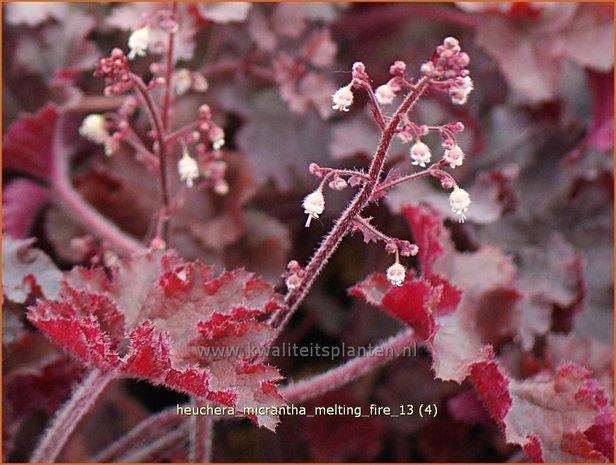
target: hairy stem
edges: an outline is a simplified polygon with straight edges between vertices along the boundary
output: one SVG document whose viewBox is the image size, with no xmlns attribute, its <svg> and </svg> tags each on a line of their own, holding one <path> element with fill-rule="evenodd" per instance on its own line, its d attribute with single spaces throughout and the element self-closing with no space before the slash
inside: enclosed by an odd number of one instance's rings
<svg viewBox="0 0 616 465">
<path fill-rule="evenodd" d="M 141 253 L 144 249 L 140 242 L 126 234 L 119 228 L 86 202 L 73 187 L 69 175 L 69 168 L 67 148 L 62 141 L 62 118 L 57 123 L 54 135 L 53 150 L 54 162 L 51 183 L 56 194 L 61 203 L 71 215 L 90 232 L 109 244 L 113 249 L 123 254 Z"/>
<path fill-rule="evenodd" d="M 190 441 L 188 461 L 194 463 L 207 463 L 211 462 L 214 420 L 211 416 L 205 415 L 194 415 L 189 419 L 190 427 Z M 193 397 L 192 402 L 194 406 L 198 407 L 207 405 L 202 401 Z"/>
<path fill-rule="evenodd" d="M 74 390 L 69 400 L 60 408 L 32 456 L 30 462 L 53 462 L 58 456 L 83 417 L 92 409 L 97 399 L 107 386 L 116 376 L 112 373 L 107 373 L 94 369 L 87 374 L 85 378 Z"/>
<path fill-rule="evenodd" d="M 274 314 L 270 322 L 277 329 L 278 335 L 286 323 L 303 301 L 317 277 L 344 237 L 350 232 L 354 219 L 372 200 L 377 185 L 381 176 L 385 161 L 386 155 L 392 139 L 402 118 L 413 106 L 428 86 L 427 78 L 422 78 L 417 84 L 414 89 L 409 92 L 383 131 L 375 154 L 373 158 L 367 174 L 368 179 L 344 211 L 335 222 L 332 228 L 311 258 L 305 269 L 305 274 L 298 286 L 287 293 L 282 308 Z"/>
<path fill-rule="evenodd" d="M 393 238 L 383 233 L 370 223 L 369 220 L 358 215 L 353 221 L 357 223 L 361 225 L 361 226 L 369 231 L 381 240 L 382 242 L 387 243 L 394 240 Z"/>
<path fill-rule="evenodd" d="M 288 402 L 301 403 L 330 391 L 334 390 L 361 377 L 370 371 L 387 363 L 400 355 L 411 344 L 416 343 L 419 339 L 412 329 L 406 329 L 376 347 L 364 356 L 355 358 L 322 374 L 312 377 L 307 380 L 294 383 L 280 389 L 281 394 Z"/>
<path fill-rule="evenodd" d="M 127 451 L 133 450 L 144 444 L 149 442 L 154 434 L 161 434 L 180 423 L 183 419 L 177 413 L 176 408 L 170 408 L 155 415 L 149 416 L 138 424 L 119 440 L 114 442 L 96 455 L 92 461 L 96 463 L 117 461 L 119 457 Z"/>
<path fill-rule="evenodd" d="M 177 448 L 184 445 L 187 432 L 187 425 L 182 425 L 177 429 L 172 431 L 161 436 L 144 446 L 135 450 L 130 450 L 118 459 L 118 462 L 126 463 L 139 462 L 155 462 L 166 457 Z"/>
</svg>

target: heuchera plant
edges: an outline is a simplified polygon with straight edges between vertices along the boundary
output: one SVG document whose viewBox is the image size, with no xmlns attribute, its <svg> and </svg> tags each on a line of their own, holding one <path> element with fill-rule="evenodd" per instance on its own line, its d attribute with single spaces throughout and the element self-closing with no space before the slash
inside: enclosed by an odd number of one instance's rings
<svg viewBox="0 0 616 465">
<path fill-rule="evenodd" d="M 374 72 L 361 62 L 353 62 L 338 90 L 327 74 L 338 48 L 324 19 L 301 4 L 250 5 L 242 2 L 225 4 L 121 5 L 112 15 L 110 25 L 130 31 L 124 47 L 117 43 L 102 59 L 94 44 L 84 38 L 96 27 L 86 13 L 65 4 L 45 5 L 34 19 L 23 4 L 12 4 L 7 11 L 9 24 L 22 27 L 40 26 L 41 35 L 81 38 L 81 59 L 68 54 L 56 69 L 37 69 L 63 103 L 50 103 L 12 123 L 4 136 L 4 169 L 28 175 L 11 180 L 3 193 L 3 323 L 5 416 L 5 459 L 30 440 L 29 461 L 52 462 L 70 456 L 69 446 L 90 414 L 100 419 L 105 401 L 128 416 L 129 427 L 114 427 L 104 441 L 81 439 L 90 461 L 210 461 L 221 444 L 221 460 L 233 458 L 216 435 L 226 435 L 237 418 L 245 417 L 302 450 L 300 438 L 289 438 L 284 424 L 304 430 L 309 458 L 319 461 L 379 458 L 388 431 L 403 438 L 417 434 L 417 453 L 425 460 L 452 459 L 438 447 L 438 427 L 452 433 L 452 450 L 471 440 L 469 430 L 480 427 L 493 456 L 514 461 L 613 461 L 612 359 L 605 346 L 568 335 L 585 299 L 584 258 L 561 235 L 553 234 L 546 249 L 521 250 L 516 260 L 497 246 L 482 244 L 466 223 L 489 224 L 516 208 L 520 201 L 512 183 L 518 174 L 513 169 L 482 171 L 471 188 L 460 182 L 472 158 L 463 121 L 425 121 L 417 105 L 424 98 L 451 110 L 477 133 L 477 122 L 462 110 L 478 91 L 468 69 L 472 59 L 455 37 L 445 37 L 415 70 L 401 60 Z M 289 238 L 281 222 L 247 205 L 249 198 L 259 204 L 246 162 L 236 151 L 258 141 L 254 130 L 237 134 L 233 118 L 236 95 L 212 96 L 216 80 L 232 72 L 274 87 L 299 121 L 314 110 L 323 118 L 340 118 L 333 140 L 361 125 L 356 115 L 366 106 L 377 136 L 365 167 L 327 167 L 319 160 L 304 164 L 317 186 L 293 197 L 294 218 L 305 215 L 297 232 L 318 245 L 303 265 L 299 254 L 282 269 L 276 265 L 288 260 Z M 359 236 L 381 256 L 348 291 L 365 316 L 372 305 L 397 322 L 403 329 L 342 364 L 303 372 L 267 355 L 280 344 L 301 340 L 317 319 L 319 330 L 331 335 L 331 315 L 316 314 L 295 327 L 290 320 L 312 306 L 327 306 L 327 299 L 316 283 L 347 236 Z M 295 418 L 285 413 L 290 405 L 361 405 L 364 410 L 375 402 L 386 405 L 435 405 L 434 418 Z M 222 46 L 214 32 L 245 21 L 255 49 L 239 58 L 221 58 L 201 68 L 179 67 L 178 61 L 191 61 L 200 32 L 211 31 L 209 56 L 218 48 L 243 49 L 239 39 Z M 178 393 L 178 405 L 150 413 L 120 387 L 129 380 L 144 381 L 164 392 Z M 477 27 L 474 14 L 428 5 L 414 12 L 469 27 Z M 52 257 L 33 246 L 38 211 L 51 201 L 45 225 Z M 75 84 L 78 73 L 92 68 L 105 97 L 84 96 Z M 388 363 L 416 344 L 422 349 L 409 374 Z M 372 372 L 384 377 L 372 396 L 348 386 Z M 387 208 L 404 220 L 391 229 L 412 236 L 412 241 L 388 233 L 378 224 Z M 28 426 L 40 409 L 49 422 L 37 437 L 28 437 Z M 379 22 L 383 13 L 367 9 L 349 20 L 368 31 L 370 14 Z M 216 415 L 178 415 L 179 409 L 219 408 Z M 348 158 L 347 148 L 334 147 L 334 158 Z M 338 191 L 351 192 L 346 206 L 337 199 Z M 366 342 L 377 333 L 368 331 L 352 341 Z M 283 258 L 266 261 L 270 246 Z M 316 243 L 311 232 L 330 228 Z M 67 29 L 60 32 L 54 23 L 65 17 Z M 294 40 L 299 44 L 276 51 L 282 42 Z M 364 316 L 355 327 L 372 325 Z M 330 4 L 329 15 L 343 14 Z"/>
</svg>

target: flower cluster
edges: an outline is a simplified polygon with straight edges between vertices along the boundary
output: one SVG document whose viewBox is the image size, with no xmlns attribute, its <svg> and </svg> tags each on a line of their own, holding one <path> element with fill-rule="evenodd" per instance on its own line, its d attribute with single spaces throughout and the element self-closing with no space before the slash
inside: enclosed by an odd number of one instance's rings
<svg viewBox="0 0 616 465">
<path fill-rule="evenodd" d="M 454 103 L 463 105 L 473 88 L 473 83 L 466 68 L 469 63 L 469 56 L 461 51 L 458 41 L 448 37 L 437 49 L 434 59 L 422 65 L 421 72 L 425 77 L 419 82 L 406 78 L 406 64 L 398 60 L 391 65 L 389 72 L 392 77 L 374 90 L 363 63 L 357 62 L 353 64 L 351 81 L 337 90 L 332 96 L 332 109 L 347 113 L 354 100 L 353 88 L 365 90 L 368 94 L 373 118 L 384 131 L 387 121 L 382 112 L 381 106 L 391 105 L 403 89 L 412 91 L 406 97 L 414 95 L 422 84 L 448 93 Z M 413 142 L 409 150 L 411 165 L 423 168 L 424 172 L 403 176 L 390 173 L 382 182 L 377 178 L 376 190 L 372 192 L 369 202 L 377 200 L 385 195 L 386 189 L 424 174 L 438 178 L 445 189 L 453 189 L 449 196 L 450 209 L 464 222 L 471 202 L 469 193 L 458 186 L 453 177 L 441 168 L 447 166 L 453 169 L 463 165 L 465 154 L 458 144 L 455 133 L 463 131 L 464 125 L 458 122 L 437 126 L 420 125 L 412 122 L 405 113 L 397 124 L 395 134 L 404 143 Z M 323 168 L 311 163 L 310 172 L 323 179 L 315 191 L 303 198 L 302 207 L 307 217 L 306 228 L 324 212 L 325 204 L 323 189 L 326 184 L 333 190 L 341 190 L 351 186 L 362 185 L 364 189 L 372 179 L 361 171 Z M 358 212 L 351 220 L 350 232 L 361 231 L 366 242 L 384 242 L 387 253 L 395 254 L 395 263 L 388 268 L 386 274 L 388 281 L 395 286 L 402 286 L 406 277 L 406 268 L 399 262 L 400 255 L 406 256 L 418 254 L 418 247 L 407 242 L 387 236 L 370 223 L 371 218 L 362 218 Z M 432 131 L 440 135 L 444 152 L 441 159 L 432 164 L 432 150 L 421 138 L 428 136 Z M 288 271 L 287 286 L 290 292 L 297 287 L 298 274 Z"/>
<path fill-rule="evenodd" d="M 107 95 L 118 94 L 129 90 L 133 85 L 130 78 L 130 71 L 127 58 L 122 50 L 118 48 L 114 48 L 111 53 L 110 57 L 104 57 L 99 60 L 95 70 L 95 76 L 103 77 L 106 83 L 105 94 Z"/>
<path fill-rule="evenodd" d="M 435 82 L 441 85 L 443 89 L 448 92 L 454 104 L 465 104 L 470 93 L 473 89 L 473 81 L 469 76 L 469 72 L 467 68 L 470 62 L 469 56 L 461 50 L 458 40 L 449 36 L 444 40 L 442 45 L 437 48 L 435 56 L 432 60 L 424 63 L 421 67 L 421 73 Z"/>
</svg>

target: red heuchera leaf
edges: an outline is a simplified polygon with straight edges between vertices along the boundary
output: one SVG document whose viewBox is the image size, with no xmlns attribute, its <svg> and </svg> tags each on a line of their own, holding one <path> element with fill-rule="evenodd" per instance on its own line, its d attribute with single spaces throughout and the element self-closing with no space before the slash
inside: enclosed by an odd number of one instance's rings
<svg viewBox="0 0 616 465">
<path fill-rule="evenodd" d="M 93 68 L 100 55 L 98 48 L 93 42 L 86 40 L 97 24 L 96 19 L 85 11 L 69 8 L 61 17 L 57 18 L 58 24 L 47 24 L 19 39 L 15 53 L 15 59 L 20 67 L 30 72 L 38 74 L 45 79 L 49 79 L 53 77 L 74 77 L 81 71 Z"/>
<path fill-rule="evenodd" d="M 416 205 L 404 208 L 403 211 L 411 228 L 415 242 L 419 248 L 418 256 L 422 275 L 427 276 L 432 275 L 432 266 L 434 262 L 444 252 L 443 243 L 448 240 L 448 235 L 443 226 L 443 217 L 440 213 L 433 209 Z"/>
<path fill-rule="evenodd" d="M 435 209 L 414 205 L 403 208 L 412 227 L 413 237 L 419 248 L 420 269 L 423 276 L 422 280 L 410 278 L 400 289 L 391 289 L 383 275 L 373 275 L 351 289 L 350 293 L 380 307 L 409 324 L 427 341 L 432 354 L 434 375 L 440 379 L 461 382 L 467 377 L 472 364 L 486 360 L 491 349 L 488 343 L 499 343 L 517 334 L 519 323 L 519 313 L 515 305 L 520 295 L 514 287 L 516 271 L 511 259 L 495 248 L 486 246 L 472 253 L 459 253 L 455 251 L 448 232 L 443 225 L 443 218 Z M 503 296 L 510 303 L 505 308 L 500 304 Z M 440 289 L 438 301 L 433 293 L 435 289 Z M 437 300 L 437 304 L 425 305 L 431 299 Z M 425 309 L 434 307 L 436 311 L 431 312 Z"/>
<path fill-rule="evenodd" d="M 496 60 L 508 83 L 521 97 L 532 103 L 552 99 L 557 95 L 563 59 L 568 59 L 581 66 L 607 73 L 613 66 L 613 53 L 604 53 L 603 50 L 612 50 L 613 38 L 613 7 L 606 5 L 580 5 L 568 3 L 544 9 L 537 18 L 529 19 L 508 18 L 500 16 L 484 17 L 479 24 L 476 36 L 477 44 Z"/>
<path fill-rule="evenodd" d="M 271 286 L 243 270 L 235 270 L 216 277 L 212 269 L 198 262 L 186 263 L 172 253 L 150 251 L 144 255 L 122 260 L 108 270 L 78 268 L 65 274 L 59 297 L 56 301 L 39 301 L 28 313 L 29 320 L 53 341 L 86 364 L 107 371 L 114 371 L 120 376 L 141 378 L 160 385 L 235 408 L 241 416 L 245 407 L 266 406 L 280 406 L 284 402 L 273 384 L 282 378 L 274 367 L 252 361 L 253 352 L 271 340 L 273 329 L 256 319 L 277 308 L 277 298 Z M 253 419 L 261 426 L 274 430 L 278 419 L 265 415 Z"/>
<path fill-rule="evenodd" d="M 509 380 L 501 373 L 497 364 L 493 359 L 493 353 L 488 354 L 489 360 L 472 364 L 469 375 L 474 385 L 477 392 L 491 416 L 502 426 L 504 426 L 503 421 L 512 404 L 512 400 L 509 394 Z"/>
<path fill-rule="evenodd" d="M 605 406 L 601 411 L 601 412 L 595 419 L 595 423 L 584 433 L 587 439 L 593 443 L 594 448 L 602 452 L 604 456 L 608 457 L 610 462 L 614 463 L 614 409 L 610 406 Z"/>
<path fill-rule="evenodd" d="M 569 362 L 573 362 L 591 371 L 593 376 L 602 386 L 608 392 L 613 391 L 614 377 L 613 368 L 614 362 L 613 351 L 612 347 L 597 340 L 589 337 L 580 337 L 573 334 L 566 335 L 560 334 L 549 334 L 546 339 L 544 356 L 548 367 L 554 369 L 563 363 Z"/>
<path fill-rule="evenodd" d="M 476 392 L 471 389 L 463 392 L 451 398 L 447 401 L 447 408 L 451 416 L 457 421 L 466 425 L 487 424 L 491 422 L 483 405 Z"/>
<path fill-rule="evenodd" d="M 592 121 L 585 143 L 599 151 L 604 152 L 613 148 L 614 144 L 614 90 L 613 86 L 614 78 L 614 72 L 603 73 L 587 70 L 587 80 L 591 91 L 593 104 Z"/>
<path fill-rule="evenodd" d="M 48 189 L 27 179 L 17 179 L 12 182 L 3 190 L 2 197 L 2 232 L 16 238 L 27 238 L 34 221 L 36 216 L 42 206 L 46 203 L 50 196 Z"/>
<path fill-rule="evenodd" d="M 573 327 L 573 320 L 576 314 L 583 310 L 583 303 L 585 295 L 584 260 L 582 254 L 578 252 L 558 234 L 553 234 L 549 239 L 545 247 L 522 248 L 518 253 L 521 271 L 518 281 L 518 288 L 530 296 L 535 303 L 546 305 L 553 309 L 551 327 L 561 332 L 570 332 Z M 545 334 L 538 328 L 535 332 L 539 334 Z"/>
<path fill-rule="evenodd" d="M 393 286 L 390 290 L 384 297 L 382 303 L 382 307 L 385 311 L 398 318 L 411 327 L 425 340 L 430 341 L 435 333 L 437 326 L 434 315 L 440 298 L 440 288 L 435 288 L 425 281 L 415 280 L 409 282 L 405 282 L 401 287 Z"/>
<path fill-rule="evenodd" d="M 450 284 L 442 277 L 434 276 L 429 280 L 414 279 L 408 280 L 401 286 L 391 286 L 384 274 L 374 273 L 350 289 L 349 294 L 363 299 L 369 303 L 379 307 L 389 314 L 399 319 L 414 329 L 425 341 L 431 341 L 438 328 L 436 316 L 448 314 L 456 309 L 461 299 L 461 292 Z"/>
<path fill-rule="evenodd" d="M 24 114 L 9 127 L 3 139 L 3 168 L 7 170 L 13 170 L 32 175 L 42 179 L 49 179 L 52 169 L 52 144 L 54 130 L 58 115 L 55 105 L 50 103 L 33 114 Z"/>
<path fill-rule="evenodd" d="M 320 165 L 326 165 L 328 157 L 327 146 L 329 127 L 321 118 L 312 112 L 308 112 L 301 116 L 290 113 L 275 91 L 270 90 L 257 93 L 249 102 L 244 102 L 244 108 L 248 104 L 251 111 L 250 120 L 238 131 L 237 144 L 247 156 L 256 182 L 260 185 L 271 179 L 281 190 L 290 189 L 293 185 L 293 174 L 308 173 L 306 160 L 310 160 Z M 311 144 L 304 144 L 308 139 Z"/>
<path fill-rule="evenodd" d="M 2 243 L 3 258 L 2 263 L 2 277 L 3 295 L 13 302 L 24 303 L 30 295 L 40 296 L 53 299 L 58 296 L 62 274 L 56 267 L 48 256 L 39 250 L 30 247 L 36 241 L 33 239 L 19 240 L 4 236 Z"/>
<path fill-rule="evenodd" d="M 607 402 L 604 392 L 586 369 L 574 364 L 565 364 L 560 366 L 553 376 L 544 373 L 522 381 L 507 378 L 489 353 L 489 360 L 473 364 L 470 376 L 481 399 L 493 418 L 504 427 L 507 443 L 521 445 L 533 461 L 558 462 L 585 461 L 606 461 L 604 454 L 595 448 L 592 442 L 583 433 L 592 427 Z"/>
<path fill-rule="evenodd" d="M 425 206 L 411 205 L 403 208 L 404 213 L 409 221 L 414 239 L 419 247 L 420 268 L 424 275 L 430 273 L 430 280 L 443 279 L 450 285 L 443 287 L 445 291 L 451 288 L 456 290 L 449 299 L 455 302 L 462 296 L 456 312 L 442 312 L 437 320 L 439 327 L 434 336 L 431 348 L 433 360 L 433 369 L 437 378 L 462 382 L 468 374 L 471 364 L 485 359 L 487 346 L 477 328 L 480 323 L 482 327 L 494 327 L 503 320 L 499 313 L 484 311 L 484 318 L 480 322 L 478 312 L 487 294 L 499 289 L 512 287 L 515 276 L 515 271 L 510 258 L 502 254 L 498 249 L 486 246 L 473 253 L 457 253 L 443 224 L 443 216 L 436 210 Z M 447 298 L 448 292 L 445 292 L 443 298 Z M 441 305 L 445 306 L 446 299 Z"/>
</svg>

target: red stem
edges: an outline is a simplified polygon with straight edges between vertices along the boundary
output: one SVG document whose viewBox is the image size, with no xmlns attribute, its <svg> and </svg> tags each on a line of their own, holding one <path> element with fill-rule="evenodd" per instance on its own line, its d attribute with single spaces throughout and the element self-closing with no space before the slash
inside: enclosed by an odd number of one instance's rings
<svg viewBox="0 0 616 465">
<path fill-rule="evenodd" d="M 184 445 L 187 433 L 186 428 L 187 425 L 182 425 L 177 429 L 172 431 L 161 436 L 157 439 L 137 450 L 131 450 L 123 456 L 119 457 L 118 462 L 126 463 L 145 462 L 155 462 L 167 457 L 177 448 Z"/>
<path fill-rule="evenodd" d="M 141 253 L 145 249 L 140 242 L 129 236 L 90 205 L 86 203 L 72 185 L 69 176 L 69 169 L 67 149 L 62 142 L 62 118 L 57 123 L 54 136 L 53 149 L 54 162 L 51 182 L 55 192 L 64 207 L 85 227 L 96 236 L 106 242 L 114 249 L 123 254 Z"/>
<path fill-rule="evenodd" d="M 389 362 L 403 353 L 404 349 L 419 340 L 418 336 L 410 329 L 406 329 L 375 348 L 365 356 L 355 358 L 342 365 L 304 381 L 290 384 L 279 391 L 288 402 L 301 403 L 330 391 L 334 390 L 362 376 L 372 370 Z"/>
<path fill-rule="evenodd" d="M 165 86 L 162 110 L 162 122 L 165 130 L 169 129 L 170 119 L 169 108 L 173 89 L 171 83 L 173 67 L 173 54 L 175 33 L 169 32 L 168 44 L 166 52 Z M 173 19 L 177 21 L 177 2 L 171 2 L 171 14 Z"/>
<path fill-rule="evenodd" d="M 140 98 L 147 108 L 151 123 L 156 133 L 157 143 L 156 151 L 159 157 L 160 172 L 161 192 L 163 211 L 158 215 L 157 224 L 157 237 L 161 238 L 166 241 L 166 213 L 169 207 L 169 198 L 167 178 L 166 152 L 165 135 L 166 133 L 161 115 L 156 105 L 151 97 L 145 84 L 140 77 L 130 72 L 129 76 L 134 85 Z"/>
<path fill-rule="evenodd" d="M 194 463 L 207 463 L 211 461 L 212 449 L 213 431 L 214 421 L 212 417 L 207 415 L 194 415 L 189 418 L 190 428 L 190 444 L 188 461 Z M 193 397 L 192 404 L 197 407 L 204 406 L 207 404 Z"/>
<path fill-rule="evenodd" d="M 183 420 L 177 415 L 176 408 L 170 408 L 145 419 L 138 424 L 119 440 L 113 443 L 95 456 L 92 462 L 96 463 L 117 461 L 118 458 L 127 451 L 134 450 L 139 446 L 150 441 L 152 436 L 169 430 Z"/>
<path fill-rule="evenodd" d="M 420 172 L 414 173 L 394 180 L 389 182 L 380 184 L 375 190 L 375 195 L 381 192 L 392 188 L 397 185 L 413 180 L 420 179 L 418 178 L 424 177 L 430 174 L 430 168 Z"/>
<path fill-rule="evenodd" d="M 74 390 L 69 400 L 60 408 L 32 456 L 30 462 L 53 462 L 59 455 L 68 440 L 82 419 L 93 407 L 97 399 L 107 386 L 115 377 L 113 373 L 107 373 L 94 369 L 87 374 L 85 378 Z"/>
</svg>

